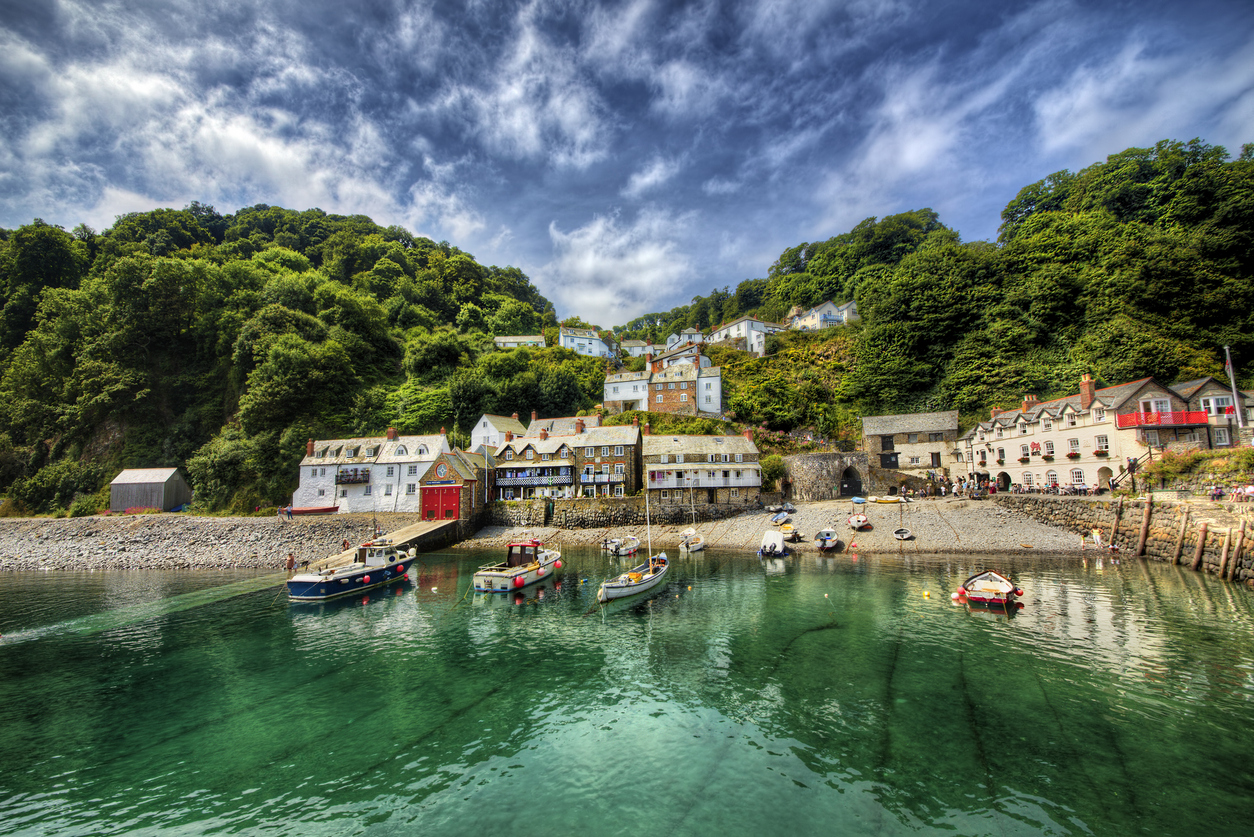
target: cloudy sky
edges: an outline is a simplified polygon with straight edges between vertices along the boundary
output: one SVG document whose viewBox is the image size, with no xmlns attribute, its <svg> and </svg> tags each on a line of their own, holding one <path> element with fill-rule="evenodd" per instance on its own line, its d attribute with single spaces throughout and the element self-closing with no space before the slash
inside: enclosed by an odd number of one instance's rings
<svg viewBox="0 0 1254 837">
<path fill-rule="evenodd" d="M 0 226 L 13 228 L 37 217 L 69 228 L 81 222 L 102 230 L 120 213 L 201 201 L 225 213 L 256 203 L 365 215 L 468 250 L 482 263 L 520 266 L 564 316 L 575 314 L 607 327 L 765 273 L 783 249 L 845 232 L 864 218 L 930 206 L 966 240 L 995 238 L 1001 210 L 1020 188 L 1064 167 L 1077 170 L 1128 147 L 1196 137 L 1236 152 L 1254 137 L 1254 4 L 1247 0 L 1028 2 L 888 0 L 586 0 L 267 0 L 0 0 Z"/>
</svg>

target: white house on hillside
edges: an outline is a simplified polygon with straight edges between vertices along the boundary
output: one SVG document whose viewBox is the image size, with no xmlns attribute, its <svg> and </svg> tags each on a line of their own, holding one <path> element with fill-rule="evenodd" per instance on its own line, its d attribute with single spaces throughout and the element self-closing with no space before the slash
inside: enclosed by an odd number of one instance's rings
<svg viewBox="0 0 1254 837">
<path fill-rule="evenodd" d="M 418 479 L 432 460 L 450 450 L 445 434 L 401 436 L 390 428 L 385 437 L 308 441 L 305 457 L 300 462 L 299 486 L 293 495 L 292 505 L 299 507 L 338 507 L 338 512 L 420 511 L 421 496 L 418 490 Z"/>
<path fill-rule="evenodd" d="M 609 357 L 609 349 L 596 331 L 592 329 L 583 329 L 560 326 L 559 331 L 559 345 L 582 355 L 597 357 Z"/>
<path fill-rule="evenodd" d="M 709 343 L 744 340 L 746 350 L 761 356 L 765 354 L 765 340 L 767 335 L 785 330 L 783 325 L 763 321 L 751 316 L 743 316 L 714 330 L 708 339 Z"/>
<path fill-rule="evenodd" d="M 480 417 L 471 433 L 471 450 L 477 450 L 481 445 L 494 449 L 502 444 L 508 431 L 515 436 L 521 436 L 527 431 L 519 420 L 518 414 L 507 417 L 485 414 Z"/>
</svg>

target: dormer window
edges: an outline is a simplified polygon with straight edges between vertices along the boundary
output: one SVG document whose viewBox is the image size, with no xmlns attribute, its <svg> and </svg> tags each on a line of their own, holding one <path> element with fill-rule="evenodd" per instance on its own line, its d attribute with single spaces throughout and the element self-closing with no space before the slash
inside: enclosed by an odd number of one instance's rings
<svg viewBox="0 0 1254 837">
<path fill-rule="evenodd" d="M 366 449 L 366 457 L 374 457 L 376 450 L 374 447 L 371 447 Z"/>
<path fill-rule="evenodd" d="M 1053 426 L 1052 420 L 1048 419 L 1043 419 L 1043 431 L 1051 431 Z"/>
<path fill-rule="evenodd" d="M 1103 408 L 1094 407 L 1092 413 L 1093 421 L 1096 423 L 1105 421 L 1105 409 Z"/>
<path fill-rule="evenodd" d="M 507 449 L 505 453 L 505 460 L 509 461 L 513 459 L 513 451 Z"/>
<path fill-rule="evenodd" d="M 428 450 L 425 446 L 420 445 L 417 450 L 417 455 L 424 456 L 428 454 Z"/>
<path fill-rule="evenodd" d="M 407 449 L 405 445 L 401 445 L 396 448 L 395 453 L 398 456 L 402 456 L 407 455 Z"/>
</svg>

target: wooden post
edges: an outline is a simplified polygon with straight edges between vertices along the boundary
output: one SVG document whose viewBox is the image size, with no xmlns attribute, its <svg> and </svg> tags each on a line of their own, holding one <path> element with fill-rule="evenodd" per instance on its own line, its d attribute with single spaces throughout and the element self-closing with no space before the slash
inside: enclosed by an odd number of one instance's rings
<svg viewBox="0 0 1254 837">
<path fill-rule="evenodd" d="M 1124 500 L 1124 496 L 1120 495 L 1116 509 L 1114 522 L 1112 528 L 1109 540 L 1110 545 L 1114 545 L 1118 534 L 1119 526 L 1122 514 Z"/>
<path fill-rule="evenodd" d="M 1137 557 L 1144 557 L 1152 515 L 1152 497 L 1147 496 L 1146 504 L 1143 517 L 1136 554 Z"/>
<path fill-rule="evenodd" d="M 1234 550 L 1229 571 L 1229 580 L 1233 581 L 1237 580 L 1237 576 L 1240 566 L 1240 561 L 1245 539 L 1246 529 L 1246 522 L 1243 518 L 1240 525 L 1236 544 Z"/>
<path fill-rule="evenodd" d="M 1224 579 L 1228 560 L 1231 542 L 1232 528 L 1228 527 L 1224 538 L 1218 570 L 1218 575 L 1220 579 Z"/>
<path fill-rule="evenodd" d="M 1190 514 L 1190 508 L 1186 504 L 1184 508 L 1179 532 L 1171 564 L 1175 565 L 1180 563 L 1186 533 Z"/>
<path fill-rule="evenodd" d="M 1201 567 L 1203 560 L 1203 556 L 1207 534 L 1208 522 L 1203 521 L 1200 527 L 1197 544 L 1191 568 L 1192 570 L 1197 571 Z"/>
</svg>

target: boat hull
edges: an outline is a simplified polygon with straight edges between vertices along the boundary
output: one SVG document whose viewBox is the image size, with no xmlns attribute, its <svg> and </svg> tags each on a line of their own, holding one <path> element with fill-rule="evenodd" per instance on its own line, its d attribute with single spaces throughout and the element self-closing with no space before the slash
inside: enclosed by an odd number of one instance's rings
<svg viewBox="0 0 1254 837">
<path fill-rule="evenodd" d="M 286 585 L 290 600 L 298 602 L 319 602 L 358 594 L 394 583 L 405 577 L 416 558 L 407 557 L 385 566 L 371 566 L 345 573 L 339 572 L 332 575 L 299 574 L 288 580 Z"/>
<path fill-rule="evenodd" d="M 519 567 L 509 567 L 502 565 L 495 565 L 484 567 L 474 574 L 472 582 L 476 592 L 493 593 L 506 593 L 520 590 L 550 578 L 561 565 L 559 552 L 554 551 L 546 551 L 537 562 Z"/>
<path fill-rule="evenodd" d="M 669 571 L 669 563 L 663 552 L 649 562 L 640 565 L 614 579 L 603 582 L 598 592 L 598 602 L 605 603 L 615 600 L 628 598 L 655 589 L 663 580 Z M 657 565 L 661 567 L 650 572 L 650 564 Z M 638 580 L 632 577 L 638 575 Z"/>
<path fill-rule="evenodd" d="M 290 510 L 292 515 L 308 515 L 331 514 L 338 512 L 339 506 L 315 507 L 295 507 Z"/>
<path fill-rule="evenodd" d="M 853 515 L 848 519 L 848 524 L 850 528 L 856 531 L 861 529 L 867 526 L 869 521 L 866 515 L 859 514 Z"/>
</svg>

